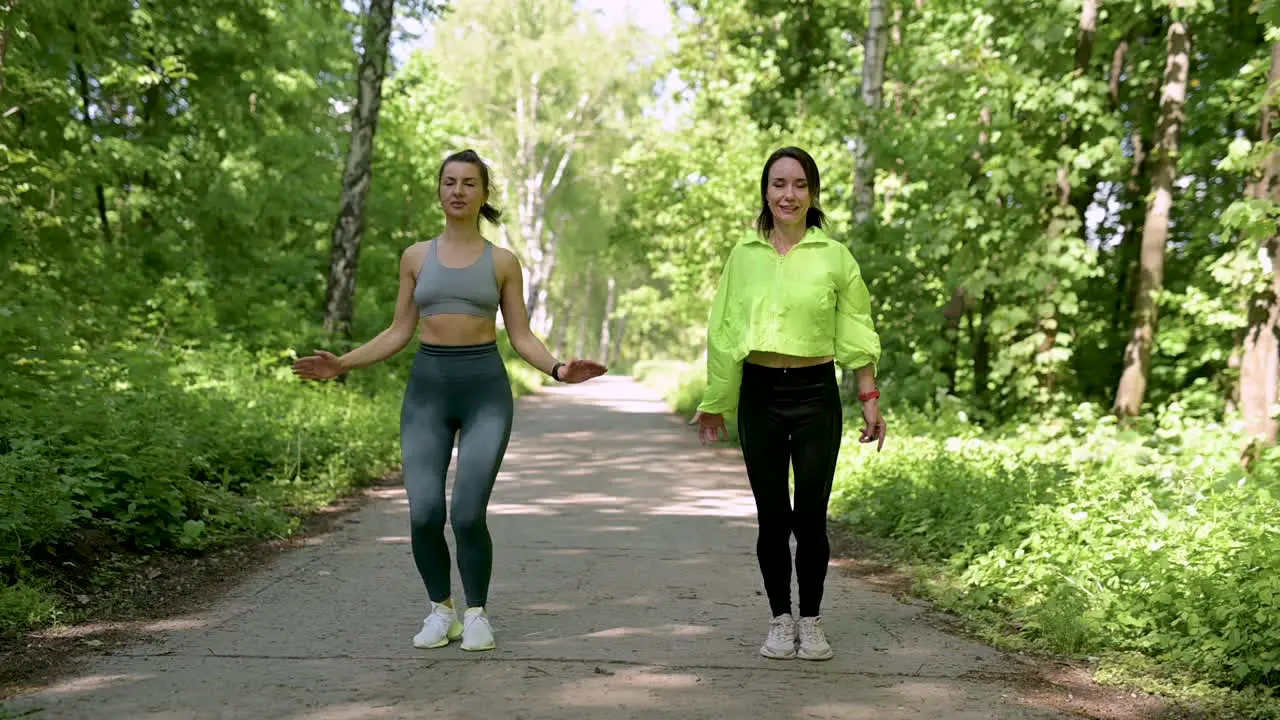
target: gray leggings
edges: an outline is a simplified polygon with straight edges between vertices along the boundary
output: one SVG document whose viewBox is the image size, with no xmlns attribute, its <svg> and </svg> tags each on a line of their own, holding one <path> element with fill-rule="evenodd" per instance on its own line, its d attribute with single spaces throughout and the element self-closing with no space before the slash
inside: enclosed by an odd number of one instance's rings
<svg viewBox="0 0 1280 720">
<path fill-rule="evenodd" d="M 409 501 L 412 553 L 431 600 L 439 603 L 451 597 L 451 572 L 449 550 L 444 533 L 446 516 L 445 485 L 456 433 L 458 437 L 458 456 L 450 513 L 458 554 L 458 565 L 468 607 L 485 606 L 492 568 L 492 543 L 486 521 L 487 506 L 511 432 L 514 404 L 506 369 L 495 343 L 466 346 L 421 345 L 415 359 L 402 406 L 401 431 L 404 482 Z"/>
</svg>

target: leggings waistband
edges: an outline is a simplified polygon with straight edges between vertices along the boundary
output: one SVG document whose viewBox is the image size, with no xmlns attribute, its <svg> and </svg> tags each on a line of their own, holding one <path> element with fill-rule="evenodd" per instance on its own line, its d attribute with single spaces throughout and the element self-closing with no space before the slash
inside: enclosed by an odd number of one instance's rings
<svg viewBox="0 0 1280 720">
<path fill-rule="evenodd" d="M 418 350 L 419 354 L 433 356 L 463 357 L 484 355 L 497 352 L 497 345 L 495 341 L 481 344 L 463 345 L 443 345 L 420 343 Z"/>
<path fill-rule="evenodd" d="M 778 368 L 759 365 L 748 362 L 743 362 L 743 378 L 774 383 L 819 381 L 834 376 L 835 361 L 830 361 L 816 365 L 801 367 Z"/>
</svg>

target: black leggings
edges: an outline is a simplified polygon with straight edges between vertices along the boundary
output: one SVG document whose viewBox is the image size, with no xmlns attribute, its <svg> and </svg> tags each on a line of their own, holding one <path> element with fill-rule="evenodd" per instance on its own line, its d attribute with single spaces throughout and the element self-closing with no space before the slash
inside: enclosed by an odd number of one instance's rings
<svg viewBox="0 0 1280 720">
<path fill-rule="evenodd" d="M 451 597 L 451 572 L 449 550 L 444 533 L 446 516 L 445 487 L 456 433 L 458 437 L 458 458 L 450 512 L 458 554 L 458 567 L 469 608 L 486 605 L 493 560 L 492 543 L 486 521 L 487 505 L 506 449 L 512 426 L 514 403 L 505 365 L 494 343 L 470 346 L 421 345 L 416 357 L 403 401 L 401 423 L 404 482 L 409 502 L 412 553 L 431 600 L 439 603 Z"/>
<path fill-rule="evenodd" d="M 843 415 L 833 362 L 805 368 L 776 369 L 744 363 L 738 411 L 739 438 L 758 513 L 757 556 L 773 616 L 791 613 L 791 533 L 795 534 L 797 545 L 795 563 L 799 592 L 799 608 L 801 617 L 819 616 L 830 550 L 826 530 L 826 515 L 842 433 Z M 793 510 L 789 490 L 789 465 L 795 469 L 795 501 Z"/>
</svg>

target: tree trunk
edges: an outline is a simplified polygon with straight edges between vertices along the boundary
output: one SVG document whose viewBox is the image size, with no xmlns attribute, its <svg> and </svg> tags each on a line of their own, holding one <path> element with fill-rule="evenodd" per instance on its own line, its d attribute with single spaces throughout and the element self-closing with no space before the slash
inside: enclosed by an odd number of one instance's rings
<svg viewBox="0 0 1280 720">
<path fill-rule="evenodd" d="M 562 307 L 558 307 L 546 337 L 548 346 L 557 357 L 565 356 L 568 341 L 566 329 L 572 320 L 572 307 Z"/>
<path fill-rule="evenodd" d="M 1096 33 L 1098 10 L 1098 0 L 1084 0 L 1080 20 L 1077 36 L 1077 42 L 1075 52 L 1075 67 L 1077 72 L 1087 71 L 1092 58 Z"/>
<path fill-rule="evenodd" d="M 885 15 L 884 10 L 884 0 L 870 0 L 869 19 L 864 44 L 864 57 L 861 82 L 861 100 L 870 117 L 881 108 L 882 101 L 886 47 L 884 32 Z M 875 204 L 874 187 L 875 159 L 866 135 L 855 140 L 855 172 L 853 192 L 854 205 L 853 209 L 855 227 L 864 228 L 872 219 Z"/>
<path fill-rule="evenodd" d="M 350 338 L 360 248 L 364 227 L 365 202 L 371 184 L 375 137 L 396 0 L 370 0 L 363 32 L 363 53 L 359 70 L 357 100 L 352 113 L 351 141 L 344 169 L 341 208 L 333 230 L 324 324 L 326 331 Z"/>
<path fill-rule="evenodd" d="M 587 116 L 595 98 L 589 93 L 582 96 L 576 106 L 565 117 L 567 125 L 554 141 L 548 143 L 545 132 L 539 132 L 540 110 L 542 106 L 541 72 L 532 72 L 517 85 L 515 114 L 516 124 L 516 150 L 513 166 L 517 221 L 528 261 L 526 291 L 526 306 L 534 333 L 544 337 L 549 330 L 549 315 L 546 309 L 548 286 L 555 269 L 559 235 L 547 223 L 546 212 L 551 199 L 562 183 L 576 148 L 578 137 L 592 122 Z"/>
<path fill-rule="evenodd" d="M 88 132 L 87 145 L 90 155 L 96 158 L 97 154 L 94 137 L 95 129 L 91 114 L 91 93 L 87 73 L 81 61 L 81 50 L 77 26 L 72 22 L 68 27 L 74 36 L 73 45 L 73 64 L 78 83 L 83 115 L 83 122 Z M 109 221 L 104 185 L 100 181 L 95 184 L 95 193 L 99 218 L 104 238 L 107 243 L 111 243 L 113 238 Z"/>
<path fill-rule="evenodd" d="M 943 334 L 948 346 L 947 354 L 943 361 L 941 369 L 947 380 L 948 394 L 955 395 L 957 390 L 957 384 L 959 337 L 959 330 L 967 304 L 967 297 L 963 287 L 957 286 L 954 290 L 951 300 L 944 306 L 942 312 L 944 320 L 943 329 Z"/>
<path fill-rule="evenodd" d="M 1129 39 L 1124 39 L 1118 43 L 1113 55 L 1108 86 L 1112 110 L 1118 110 L 1120 105 L 1120 81 L 1129 48 Z"/>
<path fill-rule="evenodd" d="M 1132 332 L 1124 356 L 1124 369 L 1116 395 L 1114 412 L 1121 417 L 1138 415 L 1145 397 L 1150 369 L 1150 360 L 1158 326 L 1158 302 L 1163 286 L 1164 260 L 1177 168 L 1177 158 L 1180 130 L 1185 120 L 1184 111 L 1189 72 L 1190 37 L 1184 21 L 1175 18 L 1168 29 L 1167 59 L 1154 146 L 1152 150 L 1152 196 L 1148 203 L 1141 244 L 1139 277 Z M 1180 10 L 1183 2 L 1174 0 L 1174 11 Z"/>
<path fill-rule="evenodd" d="M 592 301 L 594 278 L 592 271 L 593 263 L 589 262 L 586 271 L 586 284 L 582 295 L 580 296 L 578 326 L 575 341 L 575 358 L 583 358 L 586 348 L 588 323 Z"/>
<path fill-rule="evenodd" d="M 606 362 L 611 363 L 617 362 L 620 359 L 623 340 L 625 335 L 628 322 L 628 318 L 624 315 L 619 319 L 616 331 L 613 335 L 613 345 Z"/>
<path fill-rule="evenodd" d="M 1264 243 L 1262 250 L 1270 260 L 1268 271 L 1271 280 L 1269 289 L 1251 299 L 1248 315 L 1249 325 L 1244 339 L 1240 366 L 1239 395 L 1246 433 L 1256 444 L 1270 446 L 1276 444 L 1277 424 L 1270 414 L 1277 399 L 1277 384 L 1280 379 L 1280 349 L 1276 338 L 1280 325 L 1280 232 L 1275 231 Z M 1272 46 L 1270 75 L 1262 110 L 1260 142 L 1267 143 L 1275 140 L 1276 104 L 1280 97 L 1280 41 Z M 1273 150 L 1263 163 L 1260 175 L 1247 191 L 1255 199 L 1280 205 L 1280 150 Z"/>
<path fill-rule="evenodd" d="M 1121 212 L 1122 239 L 1116 250 L 1117 262 L 1117 291 L 1113 319 L 1113 325 L 1117 333 L 1124 333 L 1123 325 L 1132 317 L 1135 308 L 1136 280 L 1138 271 L 1139 229 L 1143 220 L 1145 199 L 1150 190 L 1150 179 L 1146 171 L 1146 145 L 1141 132 L 1135 131 L 1130 137 L 1133 148 L 1133 167 L 1123 195 L 1128 198 L 1128 208 Z"/>
<path fill-rule="evenodd" d="M 989 328 L 990 317 L 996 306 L 994 294 L 988 289 L 983 292 L 978 311 L 978 320 L 980 324 L 975 324 L 973 313 L 969 313 L 969 327 L 973 345 L 973 370 L 974 378 L 973 397 L 981 405 L 986 405 L 991 366 Z"/>
<path fill-rule="evenodd" d="M 550 330 L 550 314 L 548 306 L 549 285 L 556 263 L 556 252 L 558 247 L 553 233 L 547 239 L 538 241 L 538 245 L 529 249 L 530 261 L 528 271 L 529 279 L 526 294 L 526 304 L 530 317 L 530 326 L 534 333 L 541 337 L 546 337 Z"/>
<path fill-rule="evenodd" d="M 606 303 L 601 323 L 600 334 L 599 352 L 598 356 L 601 362 L 608 363 L 611 344 L 610 334 L 612 319 L 616 307 L 617 285 L 616 278 L 611 275 L 607 281 L 607 288 Z"/>
<path fill-rule="evenodd" d="M 861 83 L 861 97 L 869 121 L 874 118 L 882 103 L 886 49 L 884 0 L 870 0 L 867 31 L 864 42 L 864 54 Z M 875 178 L 876 162 L 870 146 L 868 129 L 864 129 L 863 135 L 854 140 L 855 168 L 853 195 L 853 207 L 854 225 L 863 239 L 868 235 L 873 224 L 875 205 Z M 856 374 L 849 372 L 842 376 L 842 389 L 846 396 L 851 396 L 857 389 Z M 874 124 L 868 121 L 863 128 L 868 128 Z"/>
</svg>

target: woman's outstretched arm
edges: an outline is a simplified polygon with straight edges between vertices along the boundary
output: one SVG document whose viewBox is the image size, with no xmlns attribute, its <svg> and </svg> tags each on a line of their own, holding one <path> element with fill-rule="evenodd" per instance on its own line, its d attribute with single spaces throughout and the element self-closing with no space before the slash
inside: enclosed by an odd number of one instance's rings
<svg viewBox="0 0 1280 720">
<path fill-rule="evenodd" d="M 513 348 L 525 361 L 549 376 L 558 361 L 530 328 L 528 313 L 523 294 L 523 277 L 518 259 L 508 250 L 494 248 L 495 263 L 502 276 L 501 307 L 505 326 Z M 607 369 L 604 365 L 590 361 L 574 359 L 568 362 L 559 370 L 559 381 L 572 383 L 579 382 L 604 374 Z"/>
<path fill-rule="evenodd" d="M 365 344 L 339 357 L 322 350 L 316 350 L 315 355 L 301 358 L 295 362 L 293 368 L 295 375 L 308 379 L 329 379 L 350 371 L 376 364 L 398 353 L 413 339 L 417 323 L 413 295 L 416 284 L 414 272 L 415 266 L 411 259 L 410 249 L 405 250 L 400 259 L 399 278 L 399 290 L 393 321 L 387 328 Z"/>
</svg>

